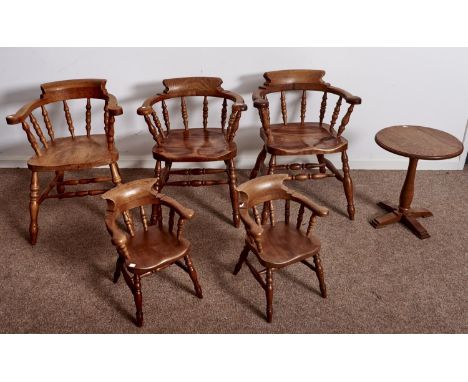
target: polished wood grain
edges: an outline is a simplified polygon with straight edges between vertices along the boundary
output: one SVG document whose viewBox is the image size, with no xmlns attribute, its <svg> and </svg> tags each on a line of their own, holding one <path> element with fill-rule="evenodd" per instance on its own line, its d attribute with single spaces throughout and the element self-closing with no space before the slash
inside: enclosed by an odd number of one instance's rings
<svg viewBox="0 0 468 382">
<path fill-rule="evenodd" d="M 203 297 L 197 274 L 192 261 L 190 253 L 191 246 L 189 241 L 183 238 L 183 229 L 185 221 L 193 218 L 194 212 L 171 198 L 160 193 L 156 194 L 153 189 L 156 179 L 143 179 L 120 185 L 107 192 L 101 197 L 107 201 L 107 209 L 105 221 L 112 243 L 116 248 L 118 255 L 114 277 L 114 284 L 118 281 L 121 273 L 134 296 L 136 311 L 136 326 L 143 326 L 143 298 L 141 282 L 142 278 L 165 268 L 173 264 L 177 265 L 190 275 L 197 297 Z M 157 224 L 148 225 L 147 216 L 145 208 L 156 207 L 159 212 Z M 118 219 L 121 215 L 128 232 L 126 232 L 119 228 Z M 167 225 L 163 221 L 163 208 L 169 210 L 167 214 L 168 218 Z M 138 228 L 136 216 L 140 217 L 141 223 Z M 175 215 L 179 216 L 175 225 Z"/>
<path fill-rule="evenodd" d="M 323 80 L 326 71 L 318 70 L 281 70 L 264 73 L 265 83 L 253 93 L 254 106 L 258 109 L 262 127 L 260 135 L 264 143 L 250 176 L 251 179 L 256 178 L 268 153 L 271 157 L 282 156 L 316 155 L 320 166 L 314 167 L 298 166 L 304 170 L 318 169 L 315 171 L 293 175 L 295 180 L 321 179 L 330 176 L 335 177 L 343 183 L 347 204 L 348 217 L 353 221 L 355 214 L 353 188 L 346 151 L 348 147 L 348 141 L 342 136 L 348 124 L 355 105 L 361 104 L 361 99 L 342 89 L 330 85 Z M 300 100 L 300 122 L 292 122 L 287 109 L 287 93 L 298 90 L 302 92 Z M 270 123 L 270 112 L 268 96 L 274 93 L 280 93 L 282 124 Z M 318 110 L 318 122 L 308 122 L 306 112 L 313 112 L 312 108 L 307 106 L 307 92 L 321 93 L 321 101 Z M 342 152 L 343 175 L 337 169 L 323 156 L 333 153 Z M 324 122 L 328 107 L 333 107 L 329 123 Z M 272 174 L 281 167 L 277 165 L 269 166 L 268 173 Z M 336 103 L 332 106 L 330 94 L 337 97 Z M 348 105 L 343 113 L 343 100 Z"/>
<path fill-rule="evenodd" d="M 264 176 L 251 180 L 237 187 L 240 203 L 240 216 L 246 230 L 245 245 L 234 270 L 235 275 L 241 270 L 242 264 L 246 264 L 256 279 L 265 291 L 267 303 L 267 321 L 272 322 L 273 307 L 273 272 L 290 265 L 300 262 L 306 265 L 316 273 L 319 282 L 322 297 L 326 298 L 326 288 L 319 254 L 321 246 L 320 240 L 312 233 L 318 217 L 328 216 L 328 209 L 319 206 L 303 195 L 288 188 L 284 185 L 284 181 L 292 179 L 286 174 Z M 256 256 L 257 260 L 265 269 L 259 272 L 248 259 L 250 251 Z M 284 202 L 284 221 L 275 210 L 275 202 Z M 296 222 L 291 222 L 291 203 L 299 206 Z M 315 266 L 306 260 L 312 256 Z M 262 205 L 263 207 L 261 221 L 259 209 Z M 265 280 L 260 276 L 264 273 L 267 275 Z M 303 222 L 307 228 L 304 232 Z"/>
<path fill-rule="evenodd" d="M 30 241 L 33 245 L 37 243 L 39 206 L 45 199 L 52 198 L 62 199 L 66 198 L 98 195 L 103 193 L 109 188 L 88 190 L 66 191 L 69 186 L 106 182 L 112 182 L 116 185 L 122 183 L 117 164 L 118 152 L 114 144 L 114 129 L 115 117 L 124 113 L 113 95 L 107 92 L 105 79 L 82 79 L 60 81 L 42 84 L 41 88 L 42 92 L 40 98 L 25 105 L 15 114 L 7 117 L 7 123 L 11 125 L 20 124 L 25 132 L 28 140 L 35 153 L 27 162 L 29 168 L 32 172 L 30 190 Z M 62 106 L 70 137 L 57 137 L 47 107 L 57 102 Z M 74 171 L 96 167 L 105 165 L 109 165 L 112 177 L 83 179 L 64 179 L 66 171 Z M 77 135 L 78 129 L 74 121 L 67 101 L 79 99 L 87 100 L 83 110 L 85 114 L 85 135 Z M 92 122 L 92 99 L 104 100 L 104 134 L 92 134 L 92 125 L 102 126 L 102 122 Z M 51 172 L 55 175 L 41 194 L 39 184 L 39 172 Z M 58 190 L 56 194 L 49 194 L 54 188 Z M 42 124 L 39 117 L 42 116 Z"/>
<path fill-rule="evenodd" d="M 398 155 L 409 157 L 409 163 L 407 172 L 400 196 L 398 208 L 386 202 L 379 202 L 378 205 L 382 208 L 387 211 L 387 214 L 373 219 L 370 223 L 375 228 L 382 228 L 388 225 L 400 222 L 413 232 L 419 239 L 425 239 L 431 237 L 427 231 L 417 219 L 433 216 L 429 210 L 420 208 L 416 209 L 411 207 L 414 195 L 417 164 L 419 159 L 434 160 L 448 159 L 460 155 L 463 151 L 463 145 L 458 139 L 447 133 L 442 131 L 427 127 L 402 125 L 403 126 L 394 126 L 383 129 L 376 134 L 375 139 L 378 145 L 387 150 Z"/>
<path fill-rule="evenodd" d="M 235 191 L 236 179 L 236 172 L 234 160 L 237 154 L 237 149 L 234 139 L 238 128 L 241 115 L 247 108 L 241 96 L 235 93 L 222 89 L 222 79 L 215 77 L 187 77 L 163 80 L 165 90 L 145 100 L 143 104 L 138 110 L 138 114 L 143 116 L 150 132 L 156 144 L 153 148 L 153 156 L 156 160 L 155 171 L 156 184 L 155 189 L 158 193 L 165 185 L 182 186 L 188 186 L 229 185 L 234 226 L 238 227 L 240 223 L 237 205 L 237 195 Z M 170 175 L 201 175 L 219 173 L 198 171 L 203 169 L 171 170 L 172 162 L 213 162 L 223 161 L 226 167 L 223 171 L 227 176 L 227 180 L 215 179 L 195 179 L 176 181 L 169 181 Z M 209 107 L 211 98 L 222 99 L 219 127 L 208 126 Z M 203 115 L 202 125 L 192 121 L 186 97 L 199 97 L 201 101 L 201 107 Z M 180 116 L 183 122 L 183 127 L 178 128 L 171 123 L 171 115 L 167 103 L 172 100 L 179 103 Z M 161 125 L 157 110 L 160 104 L 165 127 Z M 151 220 L 155 222 L 157 212 L 153 211 Z M 231 112 L 228 118 L 228 103 L 231 103 Z"/>
</svg>

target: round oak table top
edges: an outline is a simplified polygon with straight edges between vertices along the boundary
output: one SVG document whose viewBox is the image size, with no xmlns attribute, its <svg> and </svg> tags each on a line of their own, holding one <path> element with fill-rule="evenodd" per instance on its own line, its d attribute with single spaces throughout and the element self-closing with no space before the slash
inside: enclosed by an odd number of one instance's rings
<svg viewBox="0 0 468 382">
<path fill-rule="evenodd" d="M 420 126 L 401 125 L 384 128 L 376 134 L 375 139 L 376 143 L 384 149 L 395 154 L 412 158 L 430 160 L 437 160 L 448 159 L 460 155 L 463 150 L 463 144 L 456 138 L 450 134 L 436 129 Z"/>
</svg>

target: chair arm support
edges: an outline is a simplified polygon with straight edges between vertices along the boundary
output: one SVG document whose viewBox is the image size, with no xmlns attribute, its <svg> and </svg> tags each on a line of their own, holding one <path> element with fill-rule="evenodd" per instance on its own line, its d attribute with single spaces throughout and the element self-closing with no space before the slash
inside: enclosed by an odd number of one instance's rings
<svg viewBox="0 0 468 382">
<path fill-rule="evenodd" d="M 268 101 L 262 94 L 263 89 L 256 89 L 253 93 L 252 98 L 254 103 L 254 107 L 259 108 L 265 107 L 267 108 L 269 107 L 269 103 Z"/>
<path fill-rule="evenodd" d="M 233 110 L 247 111 L 247 106 L 244 101 L 243 97 L 236 93 L 226 90 L 222 90 L 221 95 L 232 100 L 234 103 L 232 106 Z"/>
<path fill-rule="evenodd" d="M 110 211 L 106 213 L 105 221 L 107 229 L 111 237 L 112 244 L 124 252 L 124 254 L 127 254 L 126 244 L 128 239 L 126 234 L 119 229 L 116 223 L 115 219 L 115 215 L 114 211 Z"/>
<path fill-rule="evenodd" d="M 332 93 L 341 96 L 343 96 L 348 104 L 354 104 L 352 105 L 361 104 L 361 98 L 353 95 L 347 91 L 343 89 L 336 87 L 330 85 L 330 86 L 327 87 L 327 90 Z"/>
<path fill-rule="evenodd" d="M 329 211 L 327 208 L 318 205 L 305 196 L 299 193 L 295 192 L 291 194 L 291 199 L 303 205 L 318 216 L 323 217 L 328 215 Z"/>
<path fill-rule="evenodd" d="M 108 103 L 108 112 L 115 116 L 121 115 L 123 114 L 123 110 L 121 106 L 119 104 L 118 106 L 118 102 L 115 96 L 111 94 L 108 94 L 109 98 Z"/>
<path fill-rule="evenodd" d="M 263 228 L 258 225 L 251 217 L 249 214 L 247 209 L 241 208 L 240 209 L 240 215 L 241 219 L 243 222 L 247 232 L 249 235 L 256 239 L 260 238 L 263 232 Z"/>
<path fill-rule="evenodd" d="M 156 197 L 160 200 L 161 204 L 162 204 L 174 209 L 183 219 L 187 219 L 188 220 L 192 219 L 194 215 L 194 211 L 191 209 L 185 207 L 175 200 L 170 197 L 166 195 L 160 194 L 156 194 Z M 153 189 L 151 192 L 154 193 Z"/>
</svg>

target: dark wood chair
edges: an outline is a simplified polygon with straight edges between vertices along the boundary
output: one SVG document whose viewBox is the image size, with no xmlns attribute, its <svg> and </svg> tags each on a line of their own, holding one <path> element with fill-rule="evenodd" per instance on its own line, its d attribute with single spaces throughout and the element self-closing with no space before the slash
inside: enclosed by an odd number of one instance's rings
<svg viewBox="0 0 468 382">
<path fill-rule="evenodd" d="M 143 115 L 156 144 L 153 149 L 153 156 L 156 160 L 155 175 L 157 182 L 155 187 L 156 191 L 160 191 L 164 185 L 183 186 L 201 186 L 229 184 L 233 213 L 234 226 L 239 227 L 239 218 L 237 210 L 237 195 L 235 191 L 236 181 L 236 171 L 234 162 L 237 152 L 237 148 L 234 139 L 242 112 L 247 109 L 241 96 L 232 92 L 224 90 L 221 86 L 222 79 L 214 77 L 189 77 L 181 78 L 167 79 L 163 81 L 165 88 L 163 92 L 145 100 L 142 106 L 138 110 L 138 115 Z M 170 170 L 173 162 L 212 162 L 214 161 L 224 161 L 227 169 L 215 169 L 199 168 Z M 189 119 L 187 103 L 187 97 L 203 97 L 202 115 L 202 124 Z M 215 101 L 213 98 L 222 99 L 219 127 L 208 127 L 209 99 Z M 227 180 L 203 179 L 168 181 L 170 174 L 193 176 L 201 176 L 220 173 L 227 173 Z M 168 99 L 174 107 L 174 101 L 179 104 L 183 124 L 183 128 L 179 128 L 170 122 L 170 114 L 168 106 Z M 165 125 L 164 129 L 158 116 L 157 106 L 160 106 Z M 230 115 L 228 119 L 228 103 L 232 104 Z M 153 212 L 151 220 L 152 224 L 157 218 Z M 161 162 L 165 163 L 164 170 L 161 169 Z M 191 126 L 204 126 L 195 128 Z"/>
<path fill-rule="evenodd" d="M 196 272 L 193 266 L 190 254 L 190 243 L 182 237 L 184 222 L 194 216 L 193 211 L 184 207 L 172 198 L 162 194 L 156 194 L 152 188 L 156 180 L 152 178 L 139 180 L 120 185 L 105 193 L 102 198 L 107 200 L 106 225 L 112 239 L 112 244 L 117 248 L 118 256 L 113 280 L 115 284 L 122 273 L 128 286 L 133 293 L 136 307 L 136 326 L 142 326 L 143 322 L 141 278 L 175 264 L 188 273 L 194 285 L 196 294 L 200 298 L 202 298 L 202 290 L 198 282 Z M 144 206 L 151 206 L 158 210 L 158 220 L 155 225 L 149 226 Z M 141 219 L 140 229 L 136 228 L 135 220 L 132 215 L 132 210 L 136 210 Z M 163 224 L 162 206 L 169 210 L 167 226 Z M 122 216 L 127 232 L 121 230 L 118 225 L 118 219 Z M 175 224 L 176 213 L 179 217 Z M 180 261 L 183 257 L 185 264 Z"/>
<path fill-rule="evenodd" d="M 328 209 L 317 205 L 301 194 L 287 188 L 282 182 L 292 178 L 285 174 L 264 176 L 248 181 L 238 187 L 240 203 L 240 216 L 246 230 L 245 246 L 235 267 L 234 276 L 238 273 L 245 262 L 255 278 L 266 292 L 267 308 L 267 321 L 271 323 L 273 311 L 272 305 L 273 297 L 273 272 L 289 265 L 299 262 L 304 264 L 315 272 L 318 278 L 322 297 L 326 299 L 326 287 L 319 253 L 321 244 L 318 238 L 311 233 L 316 222 L 316 218 L 328 215 Z M 284 201 L 284 221 L 275 221 L 275 212 L 274 201 Z M 257 271 L 247 258 L 250 252 L 254 253 L 260 263 L 265 269 L 261 271 Z M 296 223 L 291 222 L 291 201 L 299 206 Z M 303 229 L 304 213 L 306 209 L 311 212 L 305 232 Z M 312 256 L 315 266 L 306 260 Z M 267 274 L 265 282 L 261 277 L 263 273 Z M 263 209 L 261 215 L 258 208 L 263 204 Z"/>
<path fill-rule="evenodd" d="M 337 88 L 323 81 L 325 71 L 319 70 L 283 70 L 267 72 L 263 75 L 267 81 L 253 93 L 254 106 L 258 109 L 262 125 L 261 136 L 264 142 L 264 146 L 259 154 L 250 176 L 251 179 L 255 178 L 264 162 L 267 153 L 271 155 L 268 168 L 268 174 L 272 174 L 277 170 L 309 170 L 293 176 L 294 180 L 320 179 L 328 177 L 335 177 L 343 183 L 345 193 L 347 201 L 347 209 L 350 220 L 354 220 L 355 210 L 353 199 L 353 185 L 351 180 L 347 154 L 348 142 L 342 135 L 350 119 L 354 106 L 361 103 L 361 99 L 342 89 Z M 321 94 L 318 122 L 306 122 L 307 92 L 313 92 Z M 294 91 L 300 91 L 300 122 L 291 122 L 287 107 L 286 94 Z M 280 99 L 282 123 L 277 124 L 270 123 L 270 115 L 269 102 L 267 96 L 272 93 L 280 93 Z M 318 163 L 297 163 L 276 165 L 276 156 L 302 156 L 316 154 Z M 343 167 L 342 175 L 324 155 L 340 152 Z M 330 123 L 325 123 L 328 102 L 332 95 L 337 100 L 332 112 L 328 112 L 330 119 Z M 337 126 L 343 100 L 350 106 Z"/>
<path fill-rule="evenodd" d="M 114 96 L 108 93 L 105 86 L 107 80 L 99 79 L 83 79 L 79 80 L 70 80 L 47 83 L 41 85 L 42 94 L 40 98 L 25 105 L 17 113 L 6 117 L 8 125 L 21 124 L 35 153 L 27 162 L 29 168 L 32 172 L 30 188 L 30 225 L 29 230 L 31 244 L 36 244 L 38 232 L 38 217 L 39 207 L 45 199 L 54 198 L 59 199 L 102 194 L 109 189 L 70 191 L 66 192 L 66 187 L 79 185 L 112 181 L 116 185 L 122 183 L 117 164 L 118 152 L 114 145 L 114 125 L 115 117 L 123 113 Z M 59 102 L 63 108 L 70 137 L 57 137 L 46 106 Z M 92 168 L 109 164 L 112 177 L 102 177 L 83 179 L 64 179 L 65 172 Z M 68 100 L 84 99 L 83 108 L 85 110 L 85 135 L 77 135 L 68 103 Z M 92 114 L 91 99 L 102 100 L 103 108 L 103 118 L 94 124 L 103 125 L 105 134 L 91 134 L 91 120 Z M 39 172 L 55 172 L 55 176 L 42 193 L 40 193 Z M 48 137 L 46 137 L 36 114 L 41 113 L 44 125 L 47 131 Z M 42 146 L 39 145 L 33 131 L 34 131 Z M 57 192 L 49 194 L 55 187 Z M 28 120 L 33 126 L 32 132 Z"/>
</svg>

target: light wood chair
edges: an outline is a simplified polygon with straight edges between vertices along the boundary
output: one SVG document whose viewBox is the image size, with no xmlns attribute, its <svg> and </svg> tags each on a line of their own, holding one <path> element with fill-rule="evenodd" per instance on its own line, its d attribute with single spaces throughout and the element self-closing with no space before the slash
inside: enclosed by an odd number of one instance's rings
<svg viewBox="0 0 468 382">
<path fill-rule="evenodd" d="M 245 245 L 234 271 L 234 276 L 238 273 L 245 262 L 253 275 L 265 291 L 267 303 L 267 321 L 271 323 L 273 312 L 273 272 L 300 261 L 315 272 L 318 278 L 322 297 L 326 298 L 326 287 L 319 253 L 321 245 L 319 239 L 313 233 L 313 228 L 316 222 L 316 218 L 328 215 L 328 209 L 319 206 L 303 195 L 287 188 L 282 182 L 292 178 L 285 174 L 258 177 L 237 187 L 240 203 L 240 216 L 246 230 Z M 274 201 L 284 201 L 284 220 L 276 220 Z M 250 251 L 254 254 L 259 262 L 265 269 L 261 271 L 256 270 L 248 258 Z M 291 201 L 299 205 L 296 223 L 291 222 Z M 304 213 L 307 208 L 311 213 L 305 230 L 303 231 Z M 263 205 L 262 214 L 259 213 L 258 205 Z M 306 260 L 313 257 L 314 266 Z M 265 280 L 260 276 L 265 273 L 267 275 Z"/>
<path fill-rule="evenodd" d="M 105 221 L 109 233 L 112 239 L 112 244 L 116 247 L 118 255 L 114 277 L 114 284 L 118 281 L 121 273 L 134 296 L 136 308 L 136 326 L 143 326 L 143 320 L 141 278 L 161 270 L 173 264 L 177 265 L 188 273 L 193 283 L 197 297 L 202 298 L 202 290 L 198 282 L 197 275 L 190 256 L 191 243 L 182 237 L 185 221 L 193 217 L 194 212 L 184 207 L 172 198 L 162 194 L 157 194 L 152 190 L 156 179 L 142 179 L 117 186 L 101 196 L 107 201 L 107 209 Z M 145 206 L 151 206 L 158 211 L 158 220 L 155 225 L 150 226 L 147 217 Z M 141 221 L 140 229 L 137 229 L 132 210 L 140 215 Z M 169 210 L 167 225 L 163 224 L 163 206 Z M 118 220 L 122 215 L 127 234 L 118 227 Z M 178 215 L 177 223 L 175 222 L 176 214 Z M 184 259 L 185 264 L 179 260 Z"/>
<path fill-rule="evenodd" d="M 138 110 L 138 114 L 144 116 L 149 130 L 156 144 L 153 149 L 153 156 L 156 161 L 155 174 L 157 181 L 155 188 L 159 192 L 165 185 L 182 186 L 204 186 L 229 184 L 234 226 L 239 227 L 239 217 L 237 209 L 237 195 L 235 191 L 236 181 L 236 172 L 234 160 L 237 154 L 237 147 L 234 140 L 239 124 L 241 113 L 247 109 L 242 97 L 221 87 L 222 79 L 215 77 L 188 77 L 163 80 L 165 91 L 145 100 L 142 106 Z M 214 162 L 223 160 L 227 169 L 215 169 L 199 168 L 170 170 L 173 162 Z M 203 119 L 202 124 L 189 119 L 187 97 L 203 97 Z M 209 99 L 223 99 L 220 115 L 220 127 L 208 127 Z M 168 99 L 179 103 L 183 124 L 183 129 L 170 123 L 170 113 L 167 103 Z M 227 173 L 227 180 L 203 179 L 197 179 L 174 181 L 168 181 L 170 174 L 192 176 L 200 176 Z M 160 106 L 165 125 L 163 129 L 156 107 Z M 231 104 L 231 111 L 228 119 L 228 104 Z M 153 212 L 151 222 L 153 223 L 157 218 Z M 161 162 L 165 162 L 165 168 L 161 169 Z"/>
<path fill-rule="evenodd" d="M 266 82 L 253 93 L 254 106 L 258 109 L 262 125 L 261 136 L 264 142 L 264 146 L 259 154 L 250 176 L 251 180 L 256 177 L 268 153 L 270 157 L 267 174 L 272 174 L 277 170 L 306 170 L 310 172 L 300 173 L 293 176 L 294 180 L 321 179 L 328 177 L 335 177 L 343 183 L 345 193 L 347 201 L 347 211 L 350 219 L 354 220 L 355 212 L 353 197 L 353 187 L 347 155 L 348 142 L 342 135 L 349 122 L 354 106 L 361 103 L 361 99 L 342 89 L 332 86 L 322 80 L 326 71 L 318 70 L 283 70 L 267 72 L 264 75 Z M 286 94 L 300 90 L 300 122 L 291 122 L 291 113 L 288 114 Z M 317 93 L 321 95 L 319 114 L 316 122 L 308 122 L 306 118 L 308 93 Z M 282 123 L 271 123 L 268 96 L 273 93 L 280 93 Z M 278 165 L 276 161 L 278 156 L 307 156 L 316 154 L 318 163 L 294 163 Z M 325 155 L 340 152 L 343 168 L 343 175 L 338 171 L 331 161 L 327 159 Z M 330 96 L 336 97 L 336 103 L 330 115 L 330 123 L 324 123 Z M 347 110 L 338 124 L 343 99 L 349 105 Z"/>
<path fill-rule="evenodd" d="M 11 125 L 21 124 L 29 142 L 35 153 L 27 162 L 29 168 L 32 172 L 30 188 L 30 224 L 29 231 L 31 244 L 36 244 L 38 233 L 38 216 L 39 208 L 43 201 L 50 198 L 55 198 L 59 199 L 101 194 L 109 189 L 70 191 L 66 191 L 66 187 L 71 186 L 104 182 L 113 182 L 115 186 L 121 183 L 121 179 L 117 163 L 118 153 L 114 144 L 114 125 L 115 117 L 124 113 L 113 95 L 108 93 L 105 86 L 107 80 L 99 79 L 79 79 L 46 83 L 41 85 L 42 94 L 40 98 L 25 105 L 15 114 L 7 117 L 7 123 Z M 46 107 L 55 103 L 59 103 L 63 109 L 70 137 L 57 137 Z M 83 179 L 64 179 L 65 172 L 87 169 L 105 165 L 109 165 L 112 177 L 102 177 Z M 85 135 L 79 135 L 75 133 L 75 125 L 70 112 L 68 100 L 84 99 L 83 110 L 85 110 Z M 104 126 L 104 134 L 91 134 L 92 99 L 102 100 L 103 105 L 103 118 L 97 122 L 93 121 L 93 125 Z M 55 176 L 42 193 L 40 193 L 39 178 L 39 172 L 55 172 Z M 38 118 L 40 112 L 49 137 L 45 135 Z M 55 187 L 57 192 L 49 194 Z M 42 147 L 37 142 L 38 137 Z"/>
</svg>

